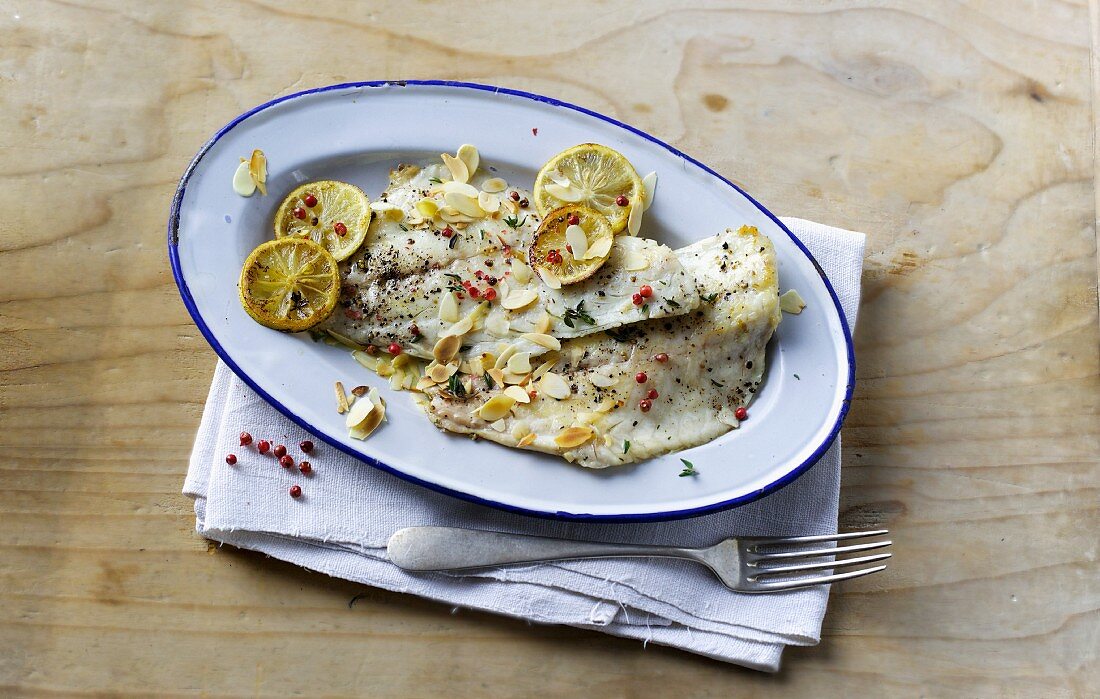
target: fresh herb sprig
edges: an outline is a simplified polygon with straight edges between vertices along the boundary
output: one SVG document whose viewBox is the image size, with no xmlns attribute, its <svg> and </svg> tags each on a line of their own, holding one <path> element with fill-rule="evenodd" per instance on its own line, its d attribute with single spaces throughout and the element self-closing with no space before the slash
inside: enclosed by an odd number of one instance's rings
<svg viewBox="0 0 1100 699">
<path fill-rule="evenodd" d="M 695 468 L 692 462 L 682 458 L 679 460 L 681 460 L 685 467 L 679 475 L 681 477 L 696 476 L 699 472 Z"/>
<path fill-rule="evenodd" d="M 451 291 L 459 293 L 463 293 L 465 290 L 461 283 L 462 279 L 459 275 L 451 273 L 445 273 L 444 276 L 452 280 L 448 284 L 446 288 Z"/>
<path fill-rule="evenodd" d="M 448 391 L 458 398 L 462 398 L 466 396 L 466 390 L 461 380 L 461 376 L 459 372 L 452 374 L 448 381 Z"/>
<path fill-rule="evenodd" d="M 571 328 L 575 328 L 574 321 L 579 320 L 591 325 L 595 325 L 596 321 L 584 309 L 584 302 L 582 299 L 574 309 L 567 309 L 563 318 L 564 323 Z"/>
<path fill-rule="evenodd" d="M 517 229 L 525 223 L 527 219 L 526 214 L 521 221 L 517 216 L 513 215 L 504 219 L 505 224 L 514 230 Z"/>
</svg>

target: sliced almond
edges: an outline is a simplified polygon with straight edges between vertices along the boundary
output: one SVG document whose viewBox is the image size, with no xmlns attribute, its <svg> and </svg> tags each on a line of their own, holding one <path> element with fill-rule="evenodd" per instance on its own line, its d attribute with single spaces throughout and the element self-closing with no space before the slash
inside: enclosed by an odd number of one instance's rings
<svg viewBox="0 0 1100 699">
<path fill-rule="evenodd" d="M 586 260 L 591 259 L 600 259 L 608 255 L 614 240 L 611 236 L 598 240 L 590 246 L 582 259 Z"/>
<path fill-rule="evenodd" d="M 516 259 L 512 263 L 510 268 L 515 281 L 521 284 L 526 284 L 531 280 L 532 274 L 532 270 L 524 261 Z"/>
<path fill-rule="evenodd" d="M 335 391 L 337 406 L 337 410 L 339 414 L 343 414 L 349 411 L 349 406 L 346 394 L 342 382 L 337 381 L 335 384 Z"/>
<path fill-rule="evenodd" d="M 508 371 L 518 374 L 526 374 L 531 372 L 532 368 L 530 362 L 531 352 L 517 352 L 510 357 L 507 362 L 507 367 Z"/>
<path fill-rule="evenodd" d="M 546 361 L 532 372 L 532 380 L 538 380 L 548 372 L 549 372 L 556 363 L 556 358 Z"/>
<path fill-rule="evenodd" d="M 501 369 L 497 368 L 492 368 L 487 370 L 488 375 L 490 376 L 496 385 L 505 385 L 504 373 Z"/>
<path fill-rule="evenodd" d="M 518 351 L 515 345 L 508 345 L 498 356 L 494 363 L 494 368 L 500 369 L 504 368 L 511 357 Z"/>
<path fill-rule="evenodd" d="M 575 259 L 583 260 L 588 250 L 588 243 L 587 236 L 584 230 L 581 226 L 575 224 L 567 226 L 565 234 L 565 239 L 569 248 L 571 248 L 571 253 Z"/>
<path fill-rule="evenodd" d="M 570 387 L 563 377 L 558 374 L 552 372 L 548 372 L 540 379 L 540 390 L 544 393 L 552 398 L 560 400 L 567 398 L 571 392 Z"/>
<path fill-rule="evenodd" d="M 642 219 L 642 215 L 644 211 L 644 206 L 640 206 L 636 204 L 631 207 L 627 222 L 627 230 L 629 235 L 636 237 L 639 233 Z"/>
<path fill-rule="evenodd" d="M 477 206 L 486 214 L 490 214 L 499 211 L 501 203 L 500 198 L 494 194 L 482 191 L 477 195 Z"/>
<path fill-rule="evenodd" d="M 476 196 L 472 197 L 460 192 L 449 192 L 444 195 L 445 202 L 462 214 L 474 218 L 484 218 L 485 212 L 479 205 Z"/>
<path fill-rule="evenodd" d="M 441 192 L 445 195 L 449 193 L 458 193 L 476 199 L 479 193 L 478 189 L 467 183 L 449 181 L 441 184 Z"/>
<path fill-rule="evenodd" d="M 364 385 L 354 387 L 351 391 L 351 394 L 356 397 L 360 397 L 364 395 L 369 391 L 369 387 Z"/>
<path fill-rule="evenodd" d="M 551 315 L 544 310 L 541 317 L 536 324 L 536 332 L 543 333 L 548 333 L 553 324 L 553 319 Z"/>
<path fill-rule="evenodd" d="M 435 344 L 433 348 L 433 356 L 440 364 L 445 364 L 457 355 L 462 343 L 462 338 L 457 335 L 447 335 L 440 338 Z"/>
<path fill-rule="evenodd" d="M 535 433 L 529 433 L 517 442 L 517 448 L 523 448 L 531 444 L 535 441 L 536 437 Z"/>
<path fill-rule="evenodd" d="M 602 388 L 606 388 L 615 385 L 618 381 L 615 379 L 598 372 L 591 372 L 588 377 L 591 383 L 595 386 Z"/>
<path fill-rule="evenodd" d="M 517 310 L 525 307 L 536 301 L 539 297 L 536 291 L 529 289 L 522 289 L 510 293 L 501 303 L 502 307 L 509 310 Z"/>
<path fill-rule="evenodd" d="M 562 286 L 560 279 L 554 273 L 547 269 L 540 269 L 539 272 L 540 276 L 545 284 L 551 289 L 560 290 Z"/>
<path fill-rule="evenodd" d="M 508 396 L 514 399 L 516 403 L 520 403 L 524 404 L 529 403 L 531 399 L 526 390 L 516 385 L 509 386 L 503 391 L 504 395 Z"/>
<path fill-rule="evenodd" d="M 379 215 L 391 221 L 400 222 L 404 220 L 405 216 L 403 209 L 393 204 L 386 202 L 377 201 L 370 204 L 370 208 Z"/>
<path fill-rule="evenodd" d="M 457 365 L 453 364 L 437 364 L 429 369 L 426 376 L 436 383 L 442 383 L 448 380 L 458 369 Z"/>
<path fill-rule="evenodd" d="M 503 373 L 503 383 L 509 385 L 518 385 L 523 384 L 528 381 L 530 375 L 527 373 L 517 373 L 506 370 Z"/>
<path fill-rule="evenodd" d="M 491 398 L 476 411 L 480 418 L 488 422 L 494 422 L 507 416 L 509 412 L 516 402 L 511 396 L 500 394 Z"/>
<path fill-rule="evenodd" d="M 492 429 L 500 433 L 504 433 L 507 429 L 507 423 L 505 419 L 502 418 L 490 424 L 490 426 Z"/>
<path fill-rule="evenodd" d="M 243 197 L 250 197 L 256 190 L 256 184 L 252 178 L 249 169 L 249 161 L 242 161 L 237 168 L 234 174 L 232 181 L 234 192 Z"/>
<path fill-rule="evenodd" d="M 573 448 L 582 445 L 594 436 L 594 431 L 591 427 L 585 426 L 573 426 L 561 431 L 554 439 L 555 443 L 560 447 L 566 449 Z"/>
<path fill-rule="evenodd" d="M 461 159 L 446 153 L 440 155 L 440 157 L 450 172 L 453 180 L 459 183 L 464 183 L 468 182 L 470 175 L 468 167 Z"/>
<path fill-rule="evenodd" d="M 547 334 L 539 333 L 524 333 L 521 338 L 551 350 L 561 350 L 561 344 L 559 340 Z"/>
<path fill-rule="evenodd" d="M 478 149 L 474 146 L 470 144 L 463 144 L 458 149 L 456 155 L 466 166 L 468 175 L 467 180 L 474 175 L 478 168 L 480 160 Z"/>
<path fill-rule="evenodd" d="M 369 396 L 359 400 L 367 400 L 372 404 L 372 408 L 364 420 L 356 426 L 348 430 L 351 437 L 358 439 L 366 439 L 382 422 L 385 418 L 385 402 L 379 397 L 376 388 L 368 395 Z"/>
<path fill-rule="evenodd" d="M 392 390 L 401 390 L 405 384 L 406 374 L 404 371 L 398 371 L 394 370 L 389 377 L 389 385 Z"/>
<path fill-rule="evenodd" d="M 266 184 L 267 176 L 267 160 L 265 155 L 262 150 L 256 149 L 252 153 L 249 163 L 249 171 L 251 178 L 263 196 L 267 194 Z"/>
<path fill-rule="evenodd" d="M 650 172 L 642 178 L 642 182 L 644 190 L 644 203 L 643 210 L 648 210 L 652 204 L 654 199 L 657 182 L 657 172 Z"/>
<path fill-rule="evenodd" d="M 471 223 L 476 218 L 474 217 L 463 213 L 452 207 L 448 206 L 440 211 L 439 216 L 444 222 L 452 224 L 461 223 Z"/>
<path fill-rule="evenodd" d="M 451 336 L 461 336 L 470 332 L 473 329 L 474 317 L 468 316 L 455 323 L 442 333 L 441 338 L 445 338 Z"/>
<path fill-rule="evenodd" d="M 807 305 L 800 295 L 795 289 L 790 289 L 780 296 L 779 302 L 782 311 L 791 314 L 796 315 L 800 314 Z"/>
<path fill-rule="evenodd" d="M 420 378 L 414 386 L 414 390 L 423 392 L 441 382 L 435 382 L 430 376 L 426 375 L 424 377 Z"/>
<path fill-rule="evenodd" d="M 519 439 L 531 432 L 530 424 L 526 420 L 518 419 L 513 422 L 510 432 L 513 438 Z"/>
<path fill-rule="evenodd" d="M 545 191 L 552 196 L 564 202 L 573 203 L 581 201 L 584 196 L 584 191 L 571 185 L 565 186 L 555 183 L 545 184 Z"/>
<path fill-rule="evenodd" d="M 438 316 L 440 320 L 451 323 L 457 322 L 460 318 L 458 301 L 454 292 L 448 291 L 441 297 L 440 302 Z"/>
<path fill-rule="evenodd" d="M 424 198 L 417 202 L 415 205 L 416 210 L 426 219 L 432 219 L 438 212 L 440 207 L 436 200 L 428 198 Z"/>
<path fill-rule="evenodd" d="M 357 427 L 366 420 L 367 417 L 374 408 L 374 405 L 368 396 L 358 398 L 347 413 L 345 421 L 347 427 L 352 428 Z"/>
<path fill-rule="evenodd" d="M 504 179 L 497 177 L 493 177 L 486 180 L 482 185 L 482 191 L 489 193 L 497 193 L 502 192 L 507 188 L 507 184 Z"/>
</svg>

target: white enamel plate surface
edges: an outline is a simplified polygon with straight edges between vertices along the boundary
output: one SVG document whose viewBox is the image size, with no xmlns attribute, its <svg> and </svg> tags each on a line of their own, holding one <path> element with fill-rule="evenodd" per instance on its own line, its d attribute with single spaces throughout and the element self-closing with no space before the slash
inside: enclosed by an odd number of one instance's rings
<svg viewBox="0 0 1100 699">
<path fill-rule="evenodd" d="M 853 379 L 851 341 L 836 297 L 806 250 L 768 211 L 709 169 L 652 137 L 600 115 L 544 97 L 478 85 L 432 82 L 343 84 L 282 98 L 245 113 L 212 138 L 196 157 L 180 182 L 169 223 L 169 255 L 184 302 L 206 339 L 235 372 L 284 414 L 332 445 L 370 464 L 431 488 L 480 503 L 535 515 L 590 520 L 653 520 L 690 516 L 742 504 L 784 485 L 811 465 L 835 438 L 848 405 Z M 387 171 L 399 162 L 435 158 L 465 142 L 478 146 L 483 164 L 494 166 L 505 180 L 529 187 L 540 165 L 556 152 L 582 142 L 599 142 L 623 152 L 642 174 L 656 170 L 659 180 L 656 198 L 643 223 L 642 234 L 676 248 L 729 227 L 752 224 L 771 237 L 778 255 L 781 289 L 796 288 L 809 304 L 800 316 L 785 315 L 770 348 L 766 380 L 741 427 L 710 443 L 631 466 L 590 471 L 551 457 L 443 433 L 429 423 L 406 393 L 391 392 L 384 381 L 357 364 L 346 350 L 264 328 L 250 319 L 240 307 L 236 285 L 243 260 L 256 245 L 272 237 L 272 214 L 283 197 L 299 183 L 322 178 L 352 181 L 374 200 L 387 183 Z M 350 439 L 334 404 L 333 383 L 378 385 L 387 401 L 389 421 L 366 442 Z M 256 148 L 264 150 L 269 162 L 268 196 L 241 198 L 232 191 L 231 180 L 240 158 Z M 680 478 L 681 456 L 693 462 L 700 475 Z"/>
</svg>

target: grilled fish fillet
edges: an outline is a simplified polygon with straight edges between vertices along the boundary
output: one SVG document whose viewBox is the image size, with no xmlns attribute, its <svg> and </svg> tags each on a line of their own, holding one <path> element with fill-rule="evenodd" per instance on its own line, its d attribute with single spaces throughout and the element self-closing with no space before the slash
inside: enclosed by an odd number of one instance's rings
<svg viewBox="0 0 1100 699">
<path fill-rule="evenodd" d="M 455 396 L 443 385 L 430 387 L 421 403 L 431 421 L 445 430 L 477 436 L 500 444 L 554 454 L 586 467 L 601 468 L 634 462 L 708 442 L 738 426 L 735 410 L 750 403 L 763 377 L 766 345 L 781 319 L 775 251 L 767 237 L 748 226 L 697 242 L 676 252 L 688 275 L 696 280 L 703 302 L 689 314 L 674 318 L 653 319 L 628 326 L 611 335 L 602 333 L 563 342 L 558 363 L 552 371 L 566 379 L 570 394 L 561 401 L 541 394 L 538 381 L 526 387 L 538 393 L 530 403 L 517 403 L 508 415 L 491 423 L 481 418 L 477 409 L 503 389 L 475 381 L 463 397 Z M 641 410 L 640 403 L 651 390 L 657 393 L 648 411 Z M 667 353 L 667 362 L 656 358 Z"/>
<path fill-rule="evenodd" d="M 462 338 L 468 357 L 493 350 L 503 340 L 519 344 L 516 350 L 538 356 L 549 348 L 517 337 L 522 333 L 547 334 L 559 339 L 580 337 L 641 320 L 675 316 L 692 311 L 700 305 L 697 284 L 670 248 L 650 240 L 619 235 L 607 262 L 590 279 L 555 290 L 546 286 L 524 261 L 528 244 L 541 222 L 533 207 L 518 210 L 515 216 L 476 220 L 445 238 L 437 227 L 417 222 L 416 203 L 433 192 L 433 180 L 448 177 L 442 165 L 404 166 L 393 172 L 382 202 L 402 211 L 402 220 L 376 213 L 362 249 L 340 265 L 344 282 L 338 311 L 320 326 L 348 344 L 386 346 L 395 341 L 412 356 L 431 360 L 434 343 L 457 321 L 473 313 L 476 320 L 473 330 Z M 475 276 L 480 272 L 484 279 L 495 278 L 496 302 L 485 305 L 460 286 L 463 280 L 476 282 L 483 292 L 489 285 Z M 524 308 L 506 310 L 505 296 L 530 290 L 539 296 Z M 630 297 L 645 283 L 657 290 L 659 300 L 644 306 L 633 305 Z M 454 313 L 440 312 L 445 296 L 452 296 Z M 521 199 L 531 197 L 527 191 L 512 187 Z M 486 177 L 478 174 L 471 183 L 478 186 Z"/>
</svg>

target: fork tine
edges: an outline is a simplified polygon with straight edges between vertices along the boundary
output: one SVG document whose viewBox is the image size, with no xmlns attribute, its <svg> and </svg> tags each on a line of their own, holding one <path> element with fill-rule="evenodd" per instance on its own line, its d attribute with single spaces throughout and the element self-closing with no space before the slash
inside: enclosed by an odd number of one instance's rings
<svg viewBox="0 0 1100 699">
<path fill-rule="evenodd" d="M 763 561 L 796 558 L 802 558 L 865 551 L 890 546 L 893 542 L 887 539 L 886 541 L 874 542 L 846 546 L 830 547 L 818 549 L 775 552 L 771 553 L 756 553 L 757 561 Z"/>
<path fill-rule="evenodd" d="M 891 552 L 841 560 L 771 567 L 758 567 L 758 572 L 752 579 L 758 578 L 762 574 L 785 574 L 796 573 L 814 570 L 835 569 L 847 568 L 852 566 L 884 560 L 892 557 Z"/>
<path fill-rule="evenodd" d="M 850 532 L 834 534 L 786 537 L 742 537 L 741 541 L 745 542 L 752 546 L 809 543 L 828 541 L 854 539 L 888 534 L 890 530 L 877 530 Z"/>
<path fill-rule="evenodd" d="M 831 575 L 776 582 L 755 582 L 756 591 L 763 592 L 779 591 L 832 583 L 855 578 L 878 572 L 886 569 L 886 565 L 875 566 L 875 567 Z"/>
</svg>

